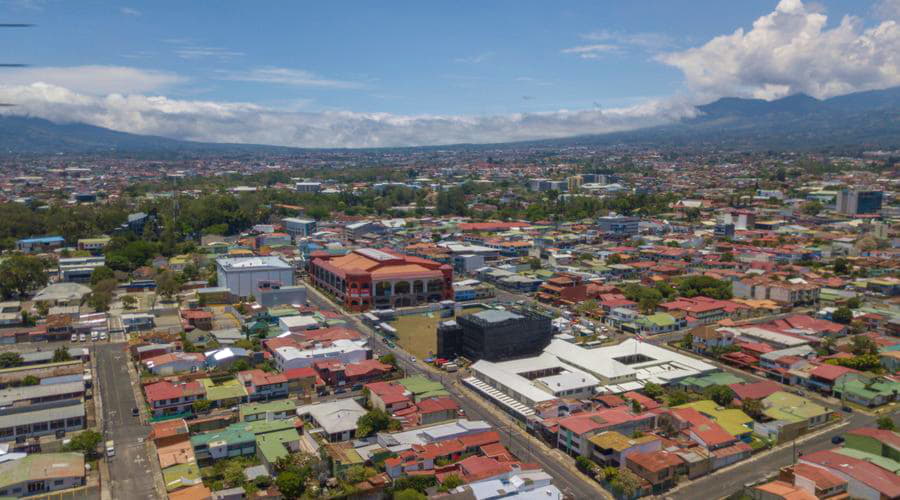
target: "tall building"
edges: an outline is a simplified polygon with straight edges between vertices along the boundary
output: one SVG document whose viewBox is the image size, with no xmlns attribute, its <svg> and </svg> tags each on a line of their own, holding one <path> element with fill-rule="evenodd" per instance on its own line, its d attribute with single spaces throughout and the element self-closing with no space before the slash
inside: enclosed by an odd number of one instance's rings
<svg viewBox="0 0 900 500">
<path fill-rule="evenodd" d="M 844 189 L 838 193 L 836 200 L 836 208 L 839 213 L 850 215 L 865 214 L 873 214 L 878 212 L 882 209 L 883 192 L 879 191 L 868 191 Z"/>
<path fill-rule="evenodd" d="M 294 282 L 294 268 L 280 257 L 268 256 L 266 257 L 236 257 L 230 258 L 224 257 L 216 260 L 218 286 L 228 288 L 233 295 L 240 297 L 248 297 L 254 294 L 261 282 L 273 282 L 278 283 L 282 286 L 292 286 Z"/>
<path fill-rule="evenodd" d="M 308 193 L 318 193 L 321 189 L 321 183 L 317 182 L 297 182 L 295 185 L 295 189 L 297 192 Z"/>
<path fill-rule="evenodd" d="M 334 295 L 348 310 L 363 311 L 373 307 L 382 308 L 413 306 L 422 303 L 453 299 L 453 270 L 451 266 L 422 258 L 400 254 L 386 249 L 363 248 L 344 255 L 317 256 L 309 263 L 309 274 L 314 285 Z"/>
<path fill-rule="evenodd" d="M 604 237 L 608 239 L 626 239 L 635 236 L 639 233 L 639 227 L 640 217 L 625 216 L 614 214 L 610 215 L 598 218 L 596 223 L 599 230 L 603 232 Z"/>
<path fill-rule="evenodd" d="M 499 310 L 488 310 L 477 313 L 459 317 L 454 321 L 445 322 L 439 326 L 437 334 L 438 340 L 438 355 L 450 359 L 460 356 L 473 360 L 483 359 L 493 361 L 537 354 L 549 344 L 552 336 L 552 327 L 550 318 L 534 311 L 526 310 L 515 312 Z"/>
<path fill-rule="evenodd" d="M 285 218 L 281 220 L 286 232 L 294 239 L 309 236 L 317 231 L 317 222 L 312 219 L 289 218 Z"/>
</svg>

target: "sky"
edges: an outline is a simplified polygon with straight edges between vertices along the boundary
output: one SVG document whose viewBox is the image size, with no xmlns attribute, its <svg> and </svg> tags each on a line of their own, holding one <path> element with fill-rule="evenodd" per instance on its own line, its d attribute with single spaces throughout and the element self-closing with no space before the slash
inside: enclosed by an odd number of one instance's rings
<svg viewBox="0 0 900 500">
<path fill-rule="evenodd" d="M 378 2 L 198 1 L 0 0 L 0 23 L 34 23 L 34 27 L 0 29 L 0 63 L 27 63 L 29 67 L 0 69 L 0 102 L 16 103 L 2 113 L 25 114 L 61 122 L 78 121 L 128 132 L 214 142 L 239 142 L 308 147 L 359 147 L 501 142 L 609 132 L 674 122 L 697 114 L 695 106 L 727 95 L 773 99 L 802 91 L 818 98 L 900 85 L 900 0 L 739 0 L 441 1 Z"/>
</svg>

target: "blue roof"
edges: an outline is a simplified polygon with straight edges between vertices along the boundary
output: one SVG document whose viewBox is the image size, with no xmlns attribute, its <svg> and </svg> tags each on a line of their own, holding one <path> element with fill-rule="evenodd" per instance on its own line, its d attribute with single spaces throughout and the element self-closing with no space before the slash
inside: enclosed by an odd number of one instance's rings
<svg viewBox="0 0 900 500">
<path fill-rule="evenodd" d="M 64 242 L 64 238 L 61 236 L 45 236 L 43 237 L 36 237 L 21 239 L 17 241 L 20 243 L 49 243 Z"/>
</svg>

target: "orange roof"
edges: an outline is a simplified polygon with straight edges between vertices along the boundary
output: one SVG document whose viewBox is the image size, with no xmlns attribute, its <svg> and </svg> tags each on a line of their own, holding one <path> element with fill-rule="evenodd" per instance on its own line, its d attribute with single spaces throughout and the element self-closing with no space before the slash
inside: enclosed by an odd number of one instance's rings
<svg viewBox="0 0 900 500">
<path fill-rule="evenodd" d="M 180 489 L 172 492 L 168 495 L 169 500 L 212 500 L 212 494 L 211 490 L 202 484 L 198 484 L 189 487 Z"/>
</svg>

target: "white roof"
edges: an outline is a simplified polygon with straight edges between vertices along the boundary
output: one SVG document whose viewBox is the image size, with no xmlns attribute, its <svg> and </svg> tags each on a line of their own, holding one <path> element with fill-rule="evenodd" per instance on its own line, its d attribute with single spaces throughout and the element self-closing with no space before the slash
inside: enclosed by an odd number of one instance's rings
<svg viewBox="0 0 900 500">
<path fill-rule="evenodd" d="M 728 330 L 734 332 L 737 336 L 757 340 L 761 340 L 764 342 L 770 342 L 780 344 L 786 346 L 791 347 L 809 344 L 809 340 L 799 338 L 756 327 L 746 327 L 742 328 L 728 328 Z"/>
<path fill-rule="evenodd" d="M 357 420 L 366 413 L 366 410 L 351 398 L 318 404 L 301 406 L 296 409 L 297 416 L 309 415 L 314 419 L 317 424 L 330 434 L 334 434 L 354 430 L 357 428 Z"/>
<path fill-rule="evenodd" d="M 287 316 L 281 317 L 279 321 L 286 327 L 290 329 L 291 328 L 307 327 L 315 325 L 318 325 L 318 320 L 313 316 L 307 316 L 297 315 L 295 316 Z"/>
<path fill-rule="evenodd" d="M 556 375 L 535 379 L 544 384 L 554 392 L 577 389 L 596 386 L 599 382 L 596 378 L 585 373 L 565 372 Z"/>
<path fill-rule="evenodd" d="M 243 269 L 266 268 L 276 268 L 291 269 L 290 264 L 280 257 L 274 256 L 255 256 L 251 257 L 227 257 L 217 259 L 217 263 L 225 269 Z"/>
</svg>

